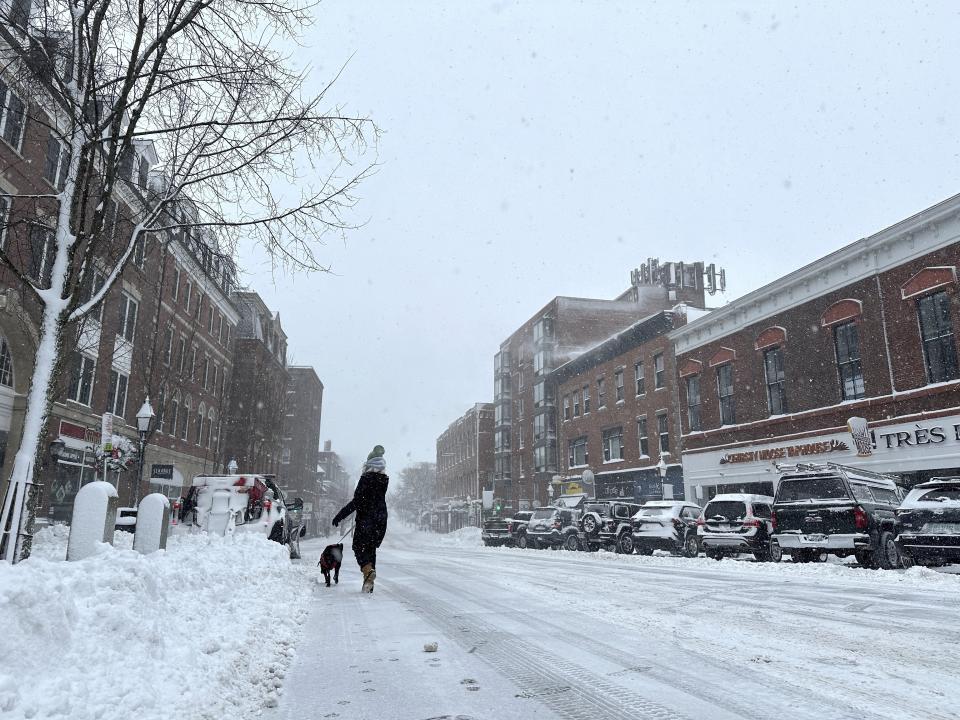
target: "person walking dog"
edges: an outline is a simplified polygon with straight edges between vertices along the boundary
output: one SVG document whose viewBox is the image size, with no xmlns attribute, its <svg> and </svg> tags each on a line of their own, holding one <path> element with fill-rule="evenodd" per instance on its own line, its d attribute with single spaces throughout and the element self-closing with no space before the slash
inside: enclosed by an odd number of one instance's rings
<svg viewBox="0 0 960 720">
<path fill-rule="evenodd" d="M 362 593 L 372 593 L 376 576 L 376 552 L 385 537 L 388 516 L 385 498 L 390 478 L 385 474 L 386 464 L 383 456 L 385 452 L 383 446 L 377 445 L 369 455 L 352 500 L 340 510 L 331 522 L 335 526 L 356 511 L 356 516 L 352 547 L 363 576 Z"/>
</svg>

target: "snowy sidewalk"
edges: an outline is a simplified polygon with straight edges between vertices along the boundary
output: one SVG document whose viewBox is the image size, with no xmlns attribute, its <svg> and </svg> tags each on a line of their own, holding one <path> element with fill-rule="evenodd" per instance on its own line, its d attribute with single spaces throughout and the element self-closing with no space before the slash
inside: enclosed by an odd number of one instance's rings
<svg viewBox="0 0 960 720">
<path fill-rule="evenodd" d="M 263 715 L 270 720 L 312 720 L 316 718 L 348 718 L 352 720 L 463 718 L 482 720 L 519 717 L 549 720 L 556 716 L 535 701 L 516 697 L 517 687 L 431 623 L 413 613 L 393 590 L 399 585 L 416 584 L 417 578 L 402 571 L 389 550 L 381 551 L 382 576 L 372 596 L 359 594 L 360 576 L 347 547 L 339 586 L 325 588 L 318 569 L 309 622 L 304 625 L 295 658 L 284 684 L 284 692 L 279 708 Z M 304 560 L 314 565 L 324 543 L 315 540 L 302 545 Z M 438 653 L 424 652 L 424 643 L 439 642 Z"/>
</svg>

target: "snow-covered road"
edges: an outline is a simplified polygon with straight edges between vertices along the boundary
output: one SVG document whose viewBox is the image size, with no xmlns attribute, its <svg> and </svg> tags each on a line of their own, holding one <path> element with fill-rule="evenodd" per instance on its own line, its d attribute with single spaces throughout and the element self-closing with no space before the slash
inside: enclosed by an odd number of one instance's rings
<svg viewBox="0 0 960 720">
<path fill-rule="evenodd" d="M 273 718 L 425 719 L 443 717 L 491 720 L 497 718 L 726 719 L 766 717 L 818 720 L 849 718 L 954 720 L 960 691 L 960 577 L 921 570 L 883 573 L 830 565 L 757 564 L 744 562 L 484 548 L 393 529 L 378 561 L 377 589 L 373 597 L 358 594 L 359 572 L 346 557 L 339 588 L 316 587 L 308 621 Z M 316 560 L 324 542 L 304 543 L 305 558 Z M 424 653 L 424 642 L 438 641 L 439 653 Z"/>
</svg>

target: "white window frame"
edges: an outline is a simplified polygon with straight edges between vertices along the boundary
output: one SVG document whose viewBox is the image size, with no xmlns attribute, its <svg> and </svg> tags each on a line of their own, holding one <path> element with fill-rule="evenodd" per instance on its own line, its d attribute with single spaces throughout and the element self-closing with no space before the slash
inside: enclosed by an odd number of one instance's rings
<svg viewBox="0 0 960 720">
<path fill-rule="evenodd" d="M 11 89 L 8 83 L 0 78 L 0 137 L 19 154 L 20 154 L 25 133 L 28 109 L 27 105 L 19 95 Z M 22 106 L 21 112 L 22 116 L 18 130 L 18 135 L 13 142 L 6 137 L 10 120 L 11 111 L 10 113 L 11 98 L 15 98 Z"/>
<path fill-rule="evenodd" d="M 117 335 L 132 343 L 135 339 L 137 316 L 138 318 L 139 304 L 132 296 L 125 293 L 121 293 L 120 318 L 120 324 L 118 328 Z"/>
</svg>

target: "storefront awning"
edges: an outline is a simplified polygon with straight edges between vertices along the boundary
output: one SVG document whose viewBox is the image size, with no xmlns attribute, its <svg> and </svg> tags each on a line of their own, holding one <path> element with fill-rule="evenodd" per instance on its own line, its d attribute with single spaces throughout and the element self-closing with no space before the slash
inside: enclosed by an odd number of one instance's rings
<svg viewBox="0 0 960 720">
<path fill-rule="evenodd" d="M 184 479 L 182 474 L 175 466 L 169 465 L 153 465 L 151 469 L 151 476 L 149 480 L 150 484 L 169 487 L 184 487 Z"/>
</svg>

